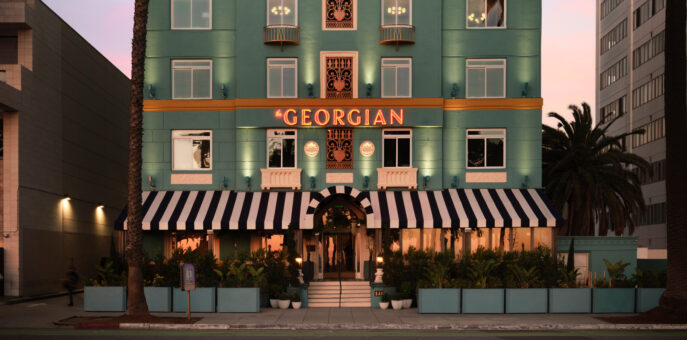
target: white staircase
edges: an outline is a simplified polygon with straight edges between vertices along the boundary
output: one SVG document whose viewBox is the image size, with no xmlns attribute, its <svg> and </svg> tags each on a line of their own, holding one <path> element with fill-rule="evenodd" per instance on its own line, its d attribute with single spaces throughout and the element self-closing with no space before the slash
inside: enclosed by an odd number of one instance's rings
<svg viewBox="0 0 687 340">
<path fill-rule="evenodd" d="M 319 281 L 317 282 L 310 282 L 308 290 L 308 307 L 371 307 L 371 288 L 368 281 Z"/>
</svg>

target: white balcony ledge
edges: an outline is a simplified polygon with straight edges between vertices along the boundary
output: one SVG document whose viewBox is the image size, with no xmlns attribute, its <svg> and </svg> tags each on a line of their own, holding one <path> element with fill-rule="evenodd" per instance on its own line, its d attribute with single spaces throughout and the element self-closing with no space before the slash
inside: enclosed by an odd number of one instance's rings
<svg viewBox="0 0 687 340">
<path fill-rule="evenodd" d="M 377 168 L 378 178 L 378 183 L 377 185 L 378 189 L 384 189 L 394 187 L 413 189 L 417 189 L 417 176 L 418 168 Z"/>
<path fill-rule="evenodd" d="M 273 188 L 289 188 L 295 190 L 301 190 L 301 175 L 302 169 L 288 169 L 272 168 L 270 169 L 261 169 L 262 178 L 262 182 L 261 186 L 262 190 L 269 190 Z"/>
</svg>

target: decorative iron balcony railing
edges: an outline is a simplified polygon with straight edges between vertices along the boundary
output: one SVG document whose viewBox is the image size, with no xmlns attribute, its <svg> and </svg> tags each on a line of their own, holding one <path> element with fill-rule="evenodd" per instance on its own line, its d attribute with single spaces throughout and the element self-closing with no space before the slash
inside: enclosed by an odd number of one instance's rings
<svg viewBox="0 0 687 340">
<path fill-rule="evenodd" d="M 412 25 L 383 25 L 379 27 L 380 36 L 379 41 L 380 44 L 396 44 L 405 43 L 414 44 L 415 40 L 415 27 Z"/>
<path fill-rule="evenodd" d="M 264 27 L 264 44 L 281 44 L 282 46 L 285 44 L 299 44 L 300 40 L 300 29 L 298 26 L 288 25 L 270 25 Z"/>
</svg>

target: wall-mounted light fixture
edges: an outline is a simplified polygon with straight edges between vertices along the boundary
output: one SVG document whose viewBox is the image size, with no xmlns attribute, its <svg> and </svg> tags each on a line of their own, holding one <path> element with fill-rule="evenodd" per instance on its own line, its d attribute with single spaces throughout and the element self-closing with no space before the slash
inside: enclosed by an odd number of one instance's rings
<svg viewBox="0 0 687 340">
<path fill-rule="evenodd" d="M 458 93 L 458 86 L 455 82 L 453 85 L 452 83 L 452 89 L 450 93 L 450 97 L 453 99 L 455 99 Z"/>
<path fill-rule="evenodd" d="M 228 95 L 228 86 L 225 86 L 223 83 L 220 87 L 220 91 L 223 98 L 224 99 L 226 99 Z"/>
<path fill-rule="evenodd" d="M 155 90 L 152 84 L 149 84 L 147 88 L 149 98 L 155 98 Z"/>
<path fill-rule="evenodd" d="M 99 210 L 105 209 L 103 208 L 105 207 L 103 203 L 98 203 L 97 207 L 95 208 Z"/>
<path fill-rule="evenodd" d="M 522 97 L 527 97 L 528 95 L 528 90 L 529 84 L 526 82 L 524 85 L 522 92 Z"/>
<path fill-rule="evenodd" d="M 148 180 L 149 186 L 151 190 L 155 190 L 155 181 L 153 177 L 152 176 L 148 176 Z"/>
<path fill-rule="evenodd" d="M 228 187 L 228 178 L 225 176 L 223 176 L 222 179 L 222 187 L 225 189 L 229 188 Z"/>
<path fill-rule="evenodd" d="M 309 83 L 307 85 L 308 96 L 311 97 L 315 96 L 314 95 L 313 84 Z"/>
<path fill-rule="evenodd" d="M 363 181 L 363 186 L 364 188 L 368 188 L 369 184 L 369 176 L 364 176 Z"/>
<path fill-rule="evenodd" d="M 70 195 L 66 193 L 64 195 L 63 201 L 70 201 L 71 199 Z"/>
<path fill-rule="evenodd" d="M 252 185 L 252 180 L 250 176 L 246 176 L 248 177 L 245 177 L 245 182 L 248 189 L 250 189 Z"/>
<path fill-rule="evenodd" d="M 457 188 L 458 186 L 458 176 L 453 176 L 453 179 L 451 184 L 451 188 Z"/>
<path fill-rule="evenodd" d="M 529 184 L 529 176 L 526 175 L 523 180 L 522 185 L 521 183 L 522 188 L 527 188 Z"/>
<path fill-rule="evenodd" d="M 373 87 L 371 83 L 368 83 L 367 85 L 367 89 L 366 93 L 367 97 L 371 97 L 372 95 L 372 87 Z"/>
<path fill-rule="evenodd" d="M 312 189 L 314 189 L 316 186 L 316 177 L 312 176 L 310 178 L 310 184 Z"/>
<path fill-rule="evenodd" d="M 426 176 L 422 179 L 424 179 L 424 188 L 427 188 L 430 182 L 431 177 L 430 176 Z"/>
</svg>

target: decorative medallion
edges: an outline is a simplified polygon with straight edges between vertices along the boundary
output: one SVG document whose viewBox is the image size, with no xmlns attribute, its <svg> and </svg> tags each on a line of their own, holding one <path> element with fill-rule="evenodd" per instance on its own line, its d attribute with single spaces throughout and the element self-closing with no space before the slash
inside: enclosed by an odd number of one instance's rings
<svg viewBox="0 0 687 340">
<path fill-rule="evenodd" d="M 353 19 L 354 11 L 354 0 L 325 0 L 326 4 L 325 11 L 326 9 L 325 28 L 332 29 L 354 29 L 354 23 Z"/>
<path fill-rule="evenodd" d="M 327 129 L 327 161 L 326 165 L 327 169 L 353 169 L 353 153 L 352 151 L 353 141 L 352 137 L 353 133 L 353 129 Z"/>
<path fill-rule="evenodd" d="M 374 154 L 375 148 L 375 144 L 370 141 L 364 141 L 360 146 L 360 151 L 363 156 L 368 157 L 372 156 Z"/>
<path fill-rule="evenodd" d="M 314 141 L 308 141 L 307 143 L 306 141 L 304 148 L 304 152 L 307 156 L 312 157 L 316 157 L 319 152 L 319 148 L 320 150 L 318 143 Z"/>
<path fill-rule="evenodd" d="M 326 57 L 326 71 L 327 77 L 326 86 L 326 98 L 338 98 L 349 99 L 353 98 L 353 57 Z"/>
</svg>

